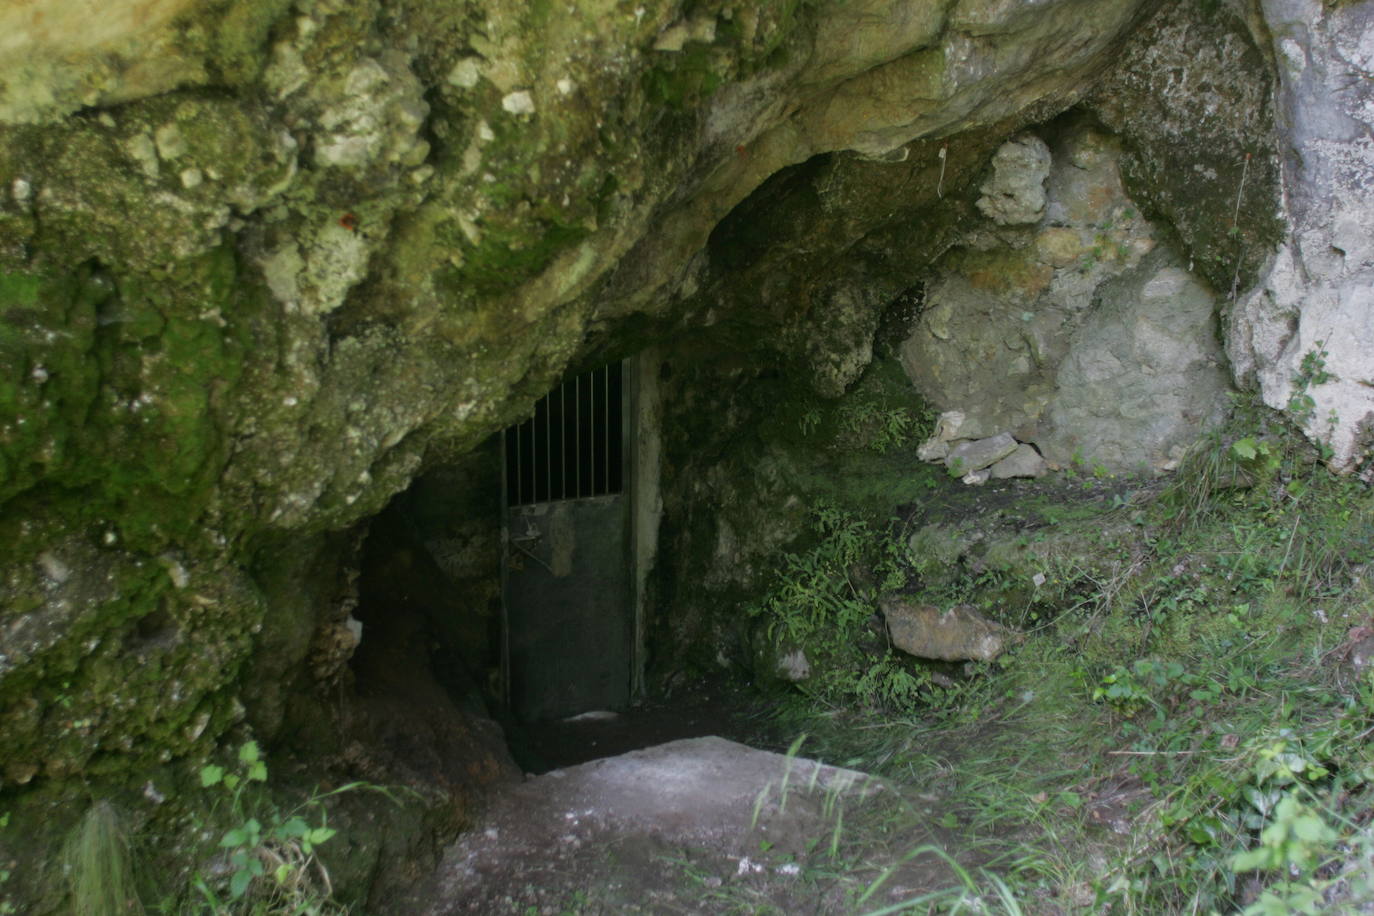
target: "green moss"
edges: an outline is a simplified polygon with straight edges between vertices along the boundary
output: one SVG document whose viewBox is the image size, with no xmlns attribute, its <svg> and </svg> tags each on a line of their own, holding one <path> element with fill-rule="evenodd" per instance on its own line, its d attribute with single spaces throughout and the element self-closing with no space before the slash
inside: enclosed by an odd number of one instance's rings
<svg viewBox="0 0 1374 916">
<path fill-rule="evenodd" d="M 91 411 L 100 377 L 99 364 L 91 357 L 95 344 L 98 305 L 107 300 L 111 292 L 108 281 L 88 266 L 66 274 L 0 274 L 0 419 L 0 504 L 79 458 L 81 430 Z"/>
<path fill-rule="evenodd" d="M 1047 288 L 1054 273 L 1052 266 L 1039 263 L 1019 250 L 1003 248 L 986 251 L 964 248 L 951 253 L 949 260 L 952 271 L 966 277 L 973 287 L 999 294 L 1030 298 L 1037 296 Z"/>
<path fill-rule="evenodd" d="M 643 77 L 643 88 L 650 103 L 679 111 L 698 107 L 708 100 L 726 79 L 724 72 L 729 67 L 717 49 L 710 45 L 690 42 L 679 52 L 670 56 L 660 65 L 647 70 Z"/>
<path fill-rule="evenodd" d="M 130 780 L 161 759 L 205 748 L 236 716 L 229 688 L 251 644 L 249 631 L 261 615 L 261 601 L 253 590 L 201 579 L 203 591 L 180 591 L 164 564 L 120 551 L 101 551 L 69 545 L 61 550 L 72 570 L 57 599 L 52 597 L 29 613 L 61 628 L 36 641 L 31 637 L 11 647 L 13 668 L 0 683 L 0 704 L 6 741 L 0 763 L 9 774 L 25 770 L 59 782 L 81 773 L 84 779 L 107 775 L 116 782 Z M 35 503 L 22 506 L 28 519 L 59 516 L 51 499 L 47 511 Z M 24 550 L 28 538 L 13 529 L 6 532 L 12 545 Z"/>
<path fill-rule="evenodd" d="M 257 78 L 263 68 L 267 53 L 269 37 L 274 26 L 291 7 L 291 0 L 238 0 L 229 6 L 213 31 L 212 58 L 222 80 L 232 85 L 246 84 Z"/>
<path fill-rule="evenodd" d="M 121 536 L 132 544 L 162 545 L 169 536 L 192 533 L 227 459 L 226 410 L 255 341 L 255 314 L 265 302 L 262 290 L 240 281 L 235 253 L 225 248 L 181 265 L 176 273 L 156 281 L 146 276 L 116 279 L 89 265 L 63 277 L 35 274 L 0 277 L 0 345 L 6 357 L 0 381 L 0 409 L 14 420 L 0 425 L 0 503 L 39 487 L 47 500 L 73 500 L 73 513 L 88 520 L 117 519 Z"/>
<path fill-rule="evenodd" d="M 525 228 L 488 231 L 478 245 L 470 247 L 464 252 L 464 266 L 447 271 L 442 282 L 457 293 L 467 288 L 482 296 L 494 296 L 510 290 L 541 272 L 559 252 L 585 238 L 589 232 L 584 228 L 545 224 L 542 228 L 544 234 L 531 237 Z"/>
</svg>

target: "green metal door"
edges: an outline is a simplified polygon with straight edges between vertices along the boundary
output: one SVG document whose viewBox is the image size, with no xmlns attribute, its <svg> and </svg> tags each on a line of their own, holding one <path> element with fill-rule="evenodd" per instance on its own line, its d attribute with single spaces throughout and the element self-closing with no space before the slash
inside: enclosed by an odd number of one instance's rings
<svg viewBox="0 0 1374 916">
<path fill-rule="evenodd" d="M 616 364 L 568 380 L 540 401 L 531 420 L 506 431 L 504 622 L 505 673 L 508 701 L 513 712 L 525 721 L 569 716 L 592 710 L 625 707 L 630 697 L 632 642 L 632 581 L 629 533 L 629 501 L 625 493 L 624 457 L 627 428 L 622 365 Z"/>
</svg>

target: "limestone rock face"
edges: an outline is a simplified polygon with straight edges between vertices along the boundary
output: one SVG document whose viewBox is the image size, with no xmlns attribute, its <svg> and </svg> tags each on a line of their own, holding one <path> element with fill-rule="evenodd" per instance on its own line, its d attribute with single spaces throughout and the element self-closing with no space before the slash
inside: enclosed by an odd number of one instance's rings
<svg viewBox="0 0 1374 916">
<path fill-rule="evenodd" d="M 1273 39 L 1279 82 L 1277 97 L 1279 118 L 1285 129 L 1282 169 L 1286 230 L 1283 241 L 1258 286 L 1239 300 L 1227 333 L 1227 349 L 1239 377 L 1256 382 L 1266 404 L 1288 412 L 1311 436 L 1332 448 L 1334 466 L 1349 468 L 1366 459 L 1374 442 L 1374 389 L 1369 356 L 1374 333 L 1374 159 L 1367 134 L 1374 121 L 1374 89 L 1366 78 L 1374 55 L 1374 4 L 1362 3 L 1330 5 L 1302 0 L 1267 0 L 1261 5 Z"/>
<path fill-rule="evenodd" d="M 20 0 L 0 13 L 0 533 L 7 548 L 0 560 L 0 707 L 4 785 L 45 785 L 59 799 L 79 772 L 137 789 L 151 766 L 202 760 L 226 730 L 248 722 L 267 740 L 288 716 L 284 685 L 332 685 L 348 670 L 338 582 L 322 574 L 295 588 L 274 557 L 291 543 L 291 570 L 350 561 L 329 536 L 374 516 L 427 465 L 470 450 L 529 409 L 573 361 L 631 349 L 673 329 L 728 325 L 734 350 L 809 365 L 813 390 L 837 395 L 864 372 L 882 307 L 940 247 L 913 229 L 925 207 L 952 197 L 931 225 L 954 226 L 991 150 L 1013 131 L 1072 105 L 1136 24 L 1145 0 L 1049 0 L 1029 15 L 1005 2 L 709 3 L 547 4 L 498 0 L 477 13 L 469 4 L 322 0 L 108 0 Z M 778 171 L 795 165 L 815 201 L 790 237 L 770 235 L 730 255 L 707 247 L 722 218 Z M 788 538 L 721 526 L 719 537 L 763 549 Z M 725 282 L 752 277 L 750 292 L 719 296 Z"/>
<path fill-rule="evenodd" d="M 1280 172 L 1265 58 L 1244 21 L 1228 13 L 1138 0 L 756 2 L 528 4 L 349 0 L 16 0 L 0 10 L 0 570 L 0 785 L 50 800 L 87 795 L 77 776 L 137 790 L 152 767 L 197 764 L 229 729 L 249 724 L 266 740 L 288 717 L 288 683 L 338 682 L 347 671 L 348 567 L 363 524 L 422 473 L 521 417 L 570 365 L 667 343 L 714 430 L 684 424 L 672 444 L 665 505 L 692 559 L 666 577 L 682 587 L 746 593 L 806 518 L 785 450 L 732 435 L 741 428 L 794 437 L 799 424 L 747 400 L 760 379 L 829 400 L 862 386 L 891 302 L 920 302 L 903 356 L 916 385 L 942 408 L 967 415 L 947 441 L 1003 435 L 1112 464 L 1161 466 L 1209 420 L 1219 386 L 1209 304 L 1238 291 L 1224 334 L 1239 372 L 1354 462 L 1368 412 L 1368 187 L 1363 139 L 1369 4 L 1264 0 L 1279 68 L 1279 114 L 1292 142 Z M 457 570 L 490 562 L 491 543 L 458 526 L 434 541 Z M 1169 221 L 1181 248 L 1161 254 L 1167 233 L 1141 215 L 1144 206 Z M 1291 232 L 1274 223 L 1281 174 Z M 674 639 L 715 631 L 673 619 Z M 1097 117 L 1054 119 L 1081 102 Z"/>
<path fill-rule="evenodd" d="M 290 5 L 289 0 L 237 0 L 212 6 L 202 0 L 13 0 L 0 11 L 0 124 L 44 120 L 70 113 L 80 107 L 106 106 L 187 86 L 205 85 L 217 79 L 236 83 L 250 79 L 260 67 L 269 30 Z"/>
<path fill-rule="evenodd" d="M 1100 289 L 1098 305 L 1072 338 L 1069 352 L 1057 371 L 1058 394 L 1050 403 L 1037 444 L 1049 460 L 1067 466 L 1076 456 L 1110 468 L 1169 468 L 1175 466 L 1203 429 L 1219 420 L 1225 408 L 1229 380 L 1215 342 L 1215 298 L 1209 289 L 1161 250 L 1142 261 L 1141 266 Z"/>
<path fill-rule="evenodd" d="M 1033 134 L 1027 134 L 1009 141 L 999 148 L 993 159 L 993 175 L 981 188 L 982 194 L 977 203 L 978 209 L 988 218 L 1001 225 L 1019 225 L 1039 222 L 1046 203 L 1044 183 L 1048 176 L 1051 158 L 1050 150 L 1041 139 Z"/>
<path fill-rule="evenodd" d="M 1123 186 L 1118 166 L 1122 152 L 1118 141 L 1087 123 L 1070 121 L 1048 132 L 1054 143 L 1033 145 L 1025 134 L 1013 150 L 994 156 L 994 176 L 1004 173 L 997 161 L 1022 162 L 1035 149 L 1050 155 L 1043 202 L 1031 201 L 1014 220 L 1034 219 L 1027 227 L 972 233 L 940 263 L 926 293 L 925 310 L 901 349 L 903 364 L 918 389 L 936 405 L 964 413 L 957 435 L 976 440 L 1009 433 L 1036 446 L 1047 459 L 1064 465 L 1074 459 L 1116 470 L 1166 469 L 1223 410 L 1227 387 L 1224 359 L 1214 337 L 1216 296 L 1161 243 L 1159 228 L 1145 219 Z M 996 223 L 1008 223 L 1005 210 L 990 211 L 983 197 L 978 208 Z M 1038 166 L 1016 172 L 1039 176 Z"/>
<path fill-rule="evenodd" d="M 1010 631 L 985 617 L 969 605 L 959 605 L 943 610 L 933 605 L 914 603 L 898 597 L 888 597 L 879 602 L 894 647 L 921 658 L 951 661 L 969 660 L 990 662 L 1004 650 Z"/>
</svg>

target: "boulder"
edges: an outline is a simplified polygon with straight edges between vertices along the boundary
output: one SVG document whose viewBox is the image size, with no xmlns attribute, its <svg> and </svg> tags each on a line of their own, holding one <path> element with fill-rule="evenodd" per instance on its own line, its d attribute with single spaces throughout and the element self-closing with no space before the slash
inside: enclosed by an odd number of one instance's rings
<svg viewBox="0 0 1374 916">
<path fill-rule="evenodd" d="M 909 654 L 922 658 L 951 661 L 971 660 L 988 662 L 1001 654 L 1013 632 L 982 615 L 970 605 L 956 605 L 944 611 L 935 605 L 914 602 L 898 596 L 888 596 L 879 601 L 893 646 Z"/>
<path fill-rule="evenodd" d="M 941 463 L 946 459 L 950 451 L 949 444 L 935 435 L 923 442 L 917 449 L 917 455 L 920 460 L 932 463 Z"/>
<path fill-rule="evenodd" d="M 978 209 L 986 216 L 1001 225 L 1033 224 L 1039 221 L 1046 206 L 1045 182 L 1049 173 L 1051 158 L 1050 150 L 1043 140 L 1032 134 L 1026 134 L 1008 141 L 999 148 L 993 159 L 993 175 L 981 188 L 982 195 L 977 202 Z"/>
<path fill-rule="evenodd" d="M 1020 443 L 1011 454 L 990 467 L 990 474 L 993 479 L 1022 478 L 1033 478 L 1041 476 L 1048 470 L 1046 462 L 1036 449 L 1028 444 Z"/>
<path fill-rule="evenodd" d="M 902 364 L 916 387 L 934 405 L 963 412 L 958 437 L 972 440 L 1008 430 L 1036 446 L 1048 460 L 1065 465 L 1075 456 L 1111 471 L 1168 469 L 1226 408 L 1227 379 L 1216 331 L 1216 294 L 1130 196 L 1122 179 L 1123 144 L 1091 122 L 1069 118 L 1047 137 L 1043 194 L 1037 216 L 1025 230 L 1002 228 L 1005 215 L 990 210 L 986 196 L 978 202 L 990 228 L 947 253 L 925 291 L 924 309 L 901 348 Z M 1011 155 L 1004 146 L 994 161 L 1000 171 Z M 1029 135 L 1021 135 L 1021 159 L 1029 161 Z M 965 463 L 960 472 L 978 469 Z"/>
<path fill-rule="evenodd" d="M 960 442 L 951 448 L 945 462 L 950 471 L 961 476 L 987 468 L 1015 452 L 1018 444 L 1009 433 L 1000 433 L 989 438 Z"/>
<path fill-rule="evenodd" d="M 1144 259 L 1138 267 L 1098 290 L 1099 304 L 1074 336 L 1069 354 L 1059 366 L 1059 393 L 1050 405 L 1035 441 L 1049 460 L 1066 465 L 1076 458 L 1112 470 L 1171 470 L 1192 443 L 1224 414 L 1229 384 L 1215 337 L 1214 293 L 1163 248 Z"/>
</svg>

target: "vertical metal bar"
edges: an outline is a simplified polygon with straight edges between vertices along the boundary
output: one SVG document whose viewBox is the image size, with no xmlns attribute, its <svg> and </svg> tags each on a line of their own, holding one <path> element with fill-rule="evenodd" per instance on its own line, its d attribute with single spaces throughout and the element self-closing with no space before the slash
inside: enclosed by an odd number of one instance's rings
<svg viewBox="0 0 1374 916">
<path fill-rule="evenodd" d="M 515 428 L 515 440 L 516 444 L 515 455 L 515 499 L 514 504 L 518 505 L 522 503 L 523 483 L 523 469 L 521 460 L 523 445 L 521 430 L 524 424 L 517 424 Z"/>
<path fill-rule="evenodd" d="M 510 650 L 509 582 L 511 519 L 511 491 L 507 453 L 512 437 L 516 444 L 516 499 L 518 503 L 519 470 L 519 425 L 512 436 L 502 436 L 503 458 L 501 487 L 502 491 L 500 578 L 501 595 L 500 610 L 500 636 L 498 666 L 499 687 L 502 704 L 508 709 L 511 701 Z"/>
<path fill-rule="evenodd" d="M 574 439 L 575 448 L 574 452 L 575 482 L 575 498 L 581 498 L 583 494 L 581 489 L 580 470 L 580 384 L 581 376 L 574 378 L 574 390 L 575 394 L 574 403 L 575 408 Z"/>
<path fill-rule="evenodd" d="M 592 457 L 593 464 L 592 485 L 592 496 L 600 495 L 601 491 L 597 475 L 600 471 L 602 459 L 600 452 L 602 438 L 600 433 L 602 417 L 600 411 L 600 399 L 596 397 L 596 384 L 594 383 L 592 393 L 593 400 L 592 405 L 593 420 L 591 434 L 593 438 Z M 594 370 L 594 381 L 601 379 L 601 370 Z"/>
<path fill-rule="evenodd" d="M 588 454 L 589 468 L 587 497 L 596 496 L 596 428 L 596 371 L 592 370 L 588 375 L 588 385 L 589 389 L 588 402 L 589 411 L 588 426 Z"/>
<path fill-rule="evenodd" d="M 566 382 L 562 382 L 559 387 L 560 399 L 560 426 L 559 445 L 560 467 L 560 498 L 567 498 L 566 451 L 567 426 L 566 407 Z"/>
<path fill-rule="evenodd" d="M 545 457 L 544 474 L 546 486 L 545 501 L 551 497 L 551 470 L 550 451 L 551 429 L 551 400 L 547 394 L 544 398 L 545 412 L 545 428 L 544 432 L 545 448 Z"/>
<path fill-rule="evenodd" d="M 603 436 L 604 442 L 603 456 L 604 478 L 605 487 L 603 493 L 609 493 L 611 480 L 610 475 L 610 413 L 609 396 L 610 366 L 603 368 L 603 424 L 604 432 Z"/>
<path fill-rule="evenodd" d="M 641 415 L 643 391 L 641 369 L 645 363 L 645 355 L 641 353 L 622 362 L 622 476 L 627 532 L 625 558 L 630 574 L 629 690 L 632 700 L 643 694 L 643 669 L 644 647 L 642 641 L 644 622 L 643 574 L 640 567 L 640 537 L 644 535 L 640 504 L 644 496 L 640 474 L 639 420 Z"/>
</svg>

